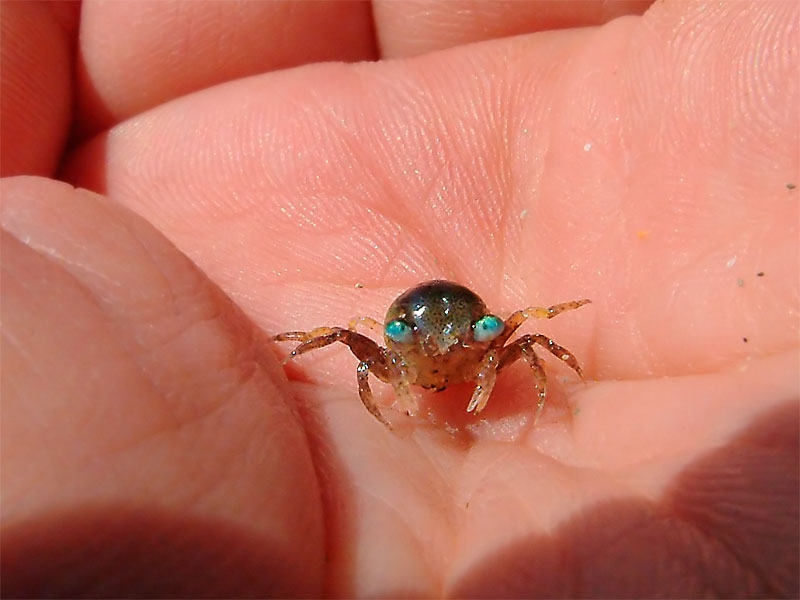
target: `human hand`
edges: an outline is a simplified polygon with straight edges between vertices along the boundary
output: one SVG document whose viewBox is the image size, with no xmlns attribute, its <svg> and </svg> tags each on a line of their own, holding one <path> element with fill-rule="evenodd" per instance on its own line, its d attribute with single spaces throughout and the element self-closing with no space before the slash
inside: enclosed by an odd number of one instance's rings
<svg viewBox="0 0 800 600">
<path fill-rule="evenodd" d="M 107 195 L 108 200 L 43 179 L 7 179 L 3 189 L 3 413 L 2 432 L 3 588 L 67 595 L 642 596 L 791 596 L 797 594 L 798 353 L 797 192 L 785 187 L 797 177 L 797 7 L 786 3 L 711 5 L 659 3 L 647 13 L 600 27 L 488 41 L 406 60 L 352 65 L 320 64 L 241 79 L 166 103 L 197 85 L 205 87 L 246 71 L 316 60 L 369 58 L 371 30 L 359 8 L 344 8 L 351 37 L 319 16 L 296 25 L 320 45 L 287 43 L 287 56 L 270 46 L 254 68 L 252 47 L 221 67 L 197 53 L 208 79 L 186 82 L 203 69 L 169 68 L 164 59 L 185 30 L 206 39 L 263 40 L 263 17 L 203 19 L 175 11 L 171 36 L 152 39 L 113 12 L 84 23 L 78 97 L 73 120 L 84 134 L 113 126 L 61 157 L 54 128 L 11 147 L 21 172 L 51 173 L 47 160 L 61 162 L 65 180 Z M 464 415 L 469 386 L 423 395 L 421 421 L 390 434 L 361 407 L 355 387 L 355 359 L 342 347 L 305 356 L 284 373 L 265 333 L 343 323 L 358 314 L 379 317 L 399 291 L 437 275 L 469 284 L 498 313 L 587 296 L 594 304 L 536 327 L 577 353 L 587 378 L 581 383 L 550 360 L 551 400 L 534 428 L 532 377 L 523 364 L 504 372 L 484 414 Z M 399 55 L 430 49 L 381 11 L 398 5 L 376 5 L 377 38 Z M 153 53 L 115 56 L 109 41 L 127 34 Z M 65 94 L 33 98 L 63 117 L 71 109 Z M 504 16 L 510 28 L 522 5 L 512 4 Z M 392 393 L 375 384 L 375 392 L 388 405 Z"/>
</svg>

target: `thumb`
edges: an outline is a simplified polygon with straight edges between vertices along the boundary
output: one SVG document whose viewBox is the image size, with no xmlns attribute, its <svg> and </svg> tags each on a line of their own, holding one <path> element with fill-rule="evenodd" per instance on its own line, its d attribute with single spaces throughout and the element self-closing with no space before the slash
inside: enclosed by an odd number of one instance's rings
<svg viewBox="0 0 800 600">
<path fill-rule="evenodd" d="M 20 178 L 3 182 L 2 278 L 3 282 L 2 563 L 3 596 L 169 596 L 319 595 L 322 578 L 322 517 L 316 479 L 301 423 L 281 384 L 282 376 L 256 328 L 194 265 L 144 220 L 99 196 L 44 179 Z"/>
</svg>

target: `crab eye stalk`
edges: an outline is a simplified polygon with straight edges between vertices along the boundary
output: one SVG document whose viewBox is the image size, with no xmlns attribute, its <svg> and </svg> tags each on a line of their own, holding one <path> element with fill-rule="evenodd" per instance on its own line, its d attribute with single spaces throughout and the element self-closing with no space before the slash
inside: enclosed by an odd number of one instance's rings
<svg viewBox="0 0 800 600">
<path fill-rule="evenodd" d="M 485 315 L 476 321 L 474 325 L 474 337 L 477 342 L 487 342 L 495 339 L 502 333 L 505 327 L 504 322 L 499 318 L 493 315 Z"/>
<path fill-rule="evenodd" d="M 411 342 L 413 338 L 412 328 L 402 320 L 397 319 L 389 322 L 385 325 L 385 334 L 387 338 L 397 343 L 403 344 Z"/>
</svg>

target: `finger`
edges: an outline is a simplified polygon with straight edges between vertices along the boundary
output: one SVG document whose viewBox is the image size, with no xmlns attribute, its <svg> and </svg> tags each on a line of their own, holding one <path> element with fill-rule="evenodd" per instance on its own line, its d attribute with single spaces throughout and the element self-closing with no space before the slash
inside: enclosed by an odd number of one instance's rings
<svg viewBox="0 0 800 600">
<path fill-rule="evenodd" d="M 649 5 L 650 1 L 630 0 L 611 2 L 598 2 L 594 0 L 563 2 L 548 0 L 503 1 L 465 0 L 442 2 L 434 0 L 375 0 L 374 7 L 376 33 L 382 56 L 390 58 L 412 56 L 456 46 L 485 40 L 554 29 L 600 25 L 622 15 L 643 13 Z"/>
<path fill-rule="evenodd" d="M 375 54 L 370 10 L 367 3 L 345 2 L 297 2 L 286 0 L 273 2 L 104 2 L 88 1 L 83 3 L 80 50 L 82 62 L 78 78 L 79 115 L 83 136 L 176 97 L 229 80 L 317 61 L 354 61 L 371 59 Z"/>
<path fill-rule="evenodd" d="M 541 331 L 573 350 L 591 375 L 622 378 L 695 372 L 795 346 L 798 320 L 797 238 L 798 206 L 786 184 L 795 176 L 797 125 L 793 117 L 800 86 L 791 60 L 791 26 L 764 27 L 763 23 L 791 24 L 795 3 L 759 3 L 756 17 L 734 3 L 702 16 L 732 25 L 710 28 L 708 42 L 697 46 L 691 31 L 705 22 L 651 11 L 645 20 L 625 19 L 596 31 L 496 41 L 406 61 L 360 65 L 324 65 L 231 83 L 152 111 L 83 149 L 72 165 L 71 177 L 85 186 L 108 186 L 109 194 L 149 218 L 270 332 L 343 324 L 354 314 L 382 314 L 393 295 L 374 295 L 374 287 L 390 285 L 395 295 L 426 278 L 440 276 L 471 284 L 497 313 L 586 296 L 594 304 L 541 326 Z M 764 56 L 763 70 L 750 68 L 764 45 L 782 49 Z M 603 349 L 594 358 L 586 352 L 592 338 Z M 676 84 L 674 72 L 687 68 L 689 74 Z M 775 134 L 765 143 L 765 126 Z M 241 98 L 263 98 L 257 105 Z"/>
<path fill-rule="evenodd" d="M 9 2 L 2 6 L 0 45 L 2 78 L 0 85 L 0 102 L 3 114 L 0 120 L 0 175 L 33 174 L 52 175 L 59 163 L 71 119 L 71 70 L 70 57 L 72 41 L 70 34 L 60 24 L 61 20 L 50 4 L 38 2 Z"/>
<path fill-rule="evenodd" d="M 3 587 L 16 595 L 115 596 L 123 595 L 188 596 L 214 596 L 320 595 L 323 566 L 321 510 L 315 476 L 299 417 L 289 404 L 278 365 L 265 351 L 266 341 L 227 298 L 145 221 L 93 194 L 39 179 L 13 179 L 3 183 L 2 432 Z"/>
</svg>

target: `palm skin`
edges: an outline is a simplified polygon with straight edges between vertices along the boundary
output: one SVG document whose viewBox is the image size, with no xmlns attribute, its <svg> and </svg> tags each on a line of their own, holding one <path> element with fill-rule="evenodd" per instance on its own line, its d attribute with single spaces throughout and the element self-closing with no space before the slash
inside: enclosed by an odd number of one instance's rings
<svg viewBox="0 0 800 600">
<path fill-rule="evenodd" d="M 595 29 L 495 40 L 402 61 L 351 65 L 321 64 L 233 81 L 139 113 L 62 157 L 65 180 L 107 195 L 108 200 L 42 179 L 10 178 L 3 187 L 3 590 L 35 589 L 43 571 L 65 595 L 112 593 L 121 588 L 138 595 L 545 596 L 791 596 L 797 593 L 798 525 L 798 207 L 791 183 L 798 169 L 798 77 L 787 57 L 796 46 L 797 7 L 779 3 L 711 9 L 663 7 Z M 402 290 L 436 276 L 469 284 L 496 314 L 585 297 L 593 304 L 548 322 L 527 323 L 519 333 L 541 331 L 575 352 L 584 370 L 584 382 L 551 359 L 549 402 L 535 428 L 533 376 L 522 363 L 502 374 L 487 409 L 478 417 L 465 414 L 469 385 L 421 395 L 422 416 L 390 433 L 362 408 L 356 393 L 355 360 L 343 346 L 312 353 L 283 370 L 268 333 L 347 323 L 354 316 L 378 317 Z M 377 397 L 388 406 L 392 392 L 374 382 Z M 770 48 L 749 71 L 756 48 Z"/>
</svg>

